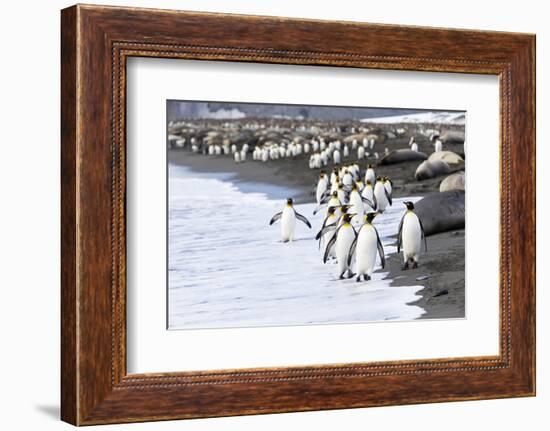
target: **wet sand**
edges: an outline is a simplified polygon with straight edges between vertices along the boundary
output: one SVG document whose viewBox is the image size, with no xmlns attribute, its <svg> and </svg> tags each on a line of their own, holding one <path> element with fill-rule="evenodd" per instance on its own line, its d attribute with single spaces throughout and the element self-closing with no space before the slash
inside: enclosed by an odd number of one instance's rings
<svg viewBox="0 0 550 431">
<path fill-rule="evenodd" d="M 410 305 L 420 305 L 426 312 L 421 318 L 465 318 L 465 284 L 464 275 L 465 251 L 464 230 L 434 234 L 427 238 L 428 252 L 423 254 L 418 269 L 401 271 L 402 256 L 395 254 L 389 255 L 387 261 L 388 277 L 394 279 L 392 286 L 421 285 L 425 287 L 418 293 L 423 297 Z M 234 174 L 232 180 L 237 184 L 241 182 L 254 182 L 259 184 L 259 193 L 263 184 L 267 185 L 276 185 L 292 189 L 292 196 L 297 203 L 315 202 L 315 189 L 319 171 L 307 169 L 309 155 L 304 154 L 294 158 L 263 162 L 255 161 L 250 157 L 246 162 L 236 164 L 230 156 L 210 156 L 193 153 L 187 150 L 174 149 L 168 151 L 168 162 L 188 167 L 196 172 L 207 173 L 225 173 Z M 421 197 L 431 193 L 438 192 L 440 183 L 445 176 L 423 181 L 416 181 L 414 175 L 419 161 L 383 166 L 375 166 L 376 174 L 389 176 L 394 184 L 393 196 L 398 197 Z M 398 138 L 379 144 L 375 149 L 382 154 L 385 147 L 391 149 L 406 148 L 408 139 Z M 419 150 L 429 155 L 433 152 L 433 146 L 426 138 L 416 137 Z M 443 149 L 463 153 L 462 145 L 448 145 Z M 376 165 L 377 159 L 371 158 L 359 162 L 363 171 L 368 163 Z M 356 157 L 351 157 L 343 161 L 355 161 Z M 464 166 L 453 165 L 454 169 L 458 170 Z"/>
</svg>

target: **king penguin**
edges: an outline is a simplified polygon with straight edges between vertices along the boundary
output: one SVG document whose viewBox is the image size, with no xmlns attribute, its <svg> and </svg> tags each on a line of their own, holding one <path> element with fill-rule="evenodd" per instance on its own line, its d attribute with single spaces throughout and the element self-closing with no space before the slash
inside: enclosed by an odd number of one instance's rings
<svg viewBox="0 0 550 431">
<path fill-rule="evenodd" d="M 382 177 L 378 176 L 374 188 L 374 196 L 376 200 L 377 204 L 377 212 L 381 212 L 385 211 L 386 207 L 392 205 L 392 200 L 391 196 L 388 191 L 384 185 Z"/>
<path fill-rule="evenodd" d="M 330 230 L 324 229 L 328 226 L 337 226 L 339 217 L 335 213 L 337 209 L 336 207 L 329 207 L 327 215 L 324 220 L 321 229 L 317 234 L 315 238 L 319 241 L 319 249 L 323 248 L 331 239 L 334 236 L 335 230 Z M 335 257 L 333 253 L 329 253 L 329 257 Z"/>
<path fill-rule="evenodd" d="M 335 191 L 328 194 L 330 195 L 325 195 L 321 200 L 320 204 L 314 209 L 313 214 L 314 215 L 316 215 L 326 204 L 327 206 L 327 215 L 328 213 L 328 208 L 333 207 L 337 207 L 337 217 L 340 217 L 339 207 L 341 206 L 341 202 L 338 197 L 338 193 L 339 192 Z"/>
<path fill-rule="evenodd" d="M 343 223 L 336 231 L 331 239 L 327 244 L 324 255 L 323 261 L 325 264 L 334 245 L 338 268 L 338 275 L 340 279 L 344 279 L 344 274 L 348 271 L 348 279 L 355 275 L 351 270 L 350 266 L 348 263 L 348 256 L 352 242 L 355 240 L 356 234 L 355 230 L 351 224 L 351 220 L 356 214 L 348 213 L 343 215 Z"/>
<path fill-rule="evenodd" d="M 356 183 L 354 181 L 349 197 L 349 203 L 351 207 L 350 210 L 353 213 L 357 214 L 357 217 L 354 219 L 354 225 L 357 226 L 361 224 L 364 216 L 364 210 L 363 199 L 359 191 Z"/>
<path fill-rule="evenodd" d="M 399 253 L 402 249 L 404 262 L 401 270 L 407 270 L 409 267 L 409 262 L 412 261 L 412 268 L 418 268 L 418 261 L 421 249 L 422 239 L 424 239 L 424 243 L 425 251 L 427 251 L 427 242 L 423 226 L 421 220 L 414 212 L 414 203 L 407 201 L 403 203 L 407 206 L 407 210 L 399 223 L 397 252 Z"/>
<path fill-rule="evenodd" d="M 379 254 L 382 268 L 385 268 L 385 256 L 383 247 L 377 230 L 372 223 L 373 220 L 377 214 L 376 212 L 369 212 L 364 217 L 364 223 L 360 228 L 357 235 L 350 248 L 348 259 L 348 264 L 350 267 L 354 254 L 356 259 L 356 270 L 357 276 L 356 281 L 360 283 L 362 275 L 365 281 L 370 280 L 375 266 L 377 253 Z"/>
<path fill-rule="evenodd" d="M 390 197 L 392 196 L 393 187 L 393 183 L 392 182 L 387 176 L 383 176 L 382 178 L 384 186 L 386 189 Z"/>
<path fill-rule="evenodd" d="M 353 177 L 349 169 L 345 169 L 344 172 L 342 179 L 342 184 L 347 187 L 349 187 L 351 186 L 353 181 Z"/>
<path fill-rule="evenodd" d="M 317 204 L 320 204 L 323 196 L 327 191 L 328 187 L 328 180 L 324 170 L 323 172 L 323 169 L 320 173 L 319 178 L 317 185 L 316 194 Z"/>
<path fill-rule="evenodd" d="M 365 182 L 366 184 L 369 180 L 373 185 L 374 183 L 376 178 L 374 170 L 371 164 L 370 163 L 367 167 L 367 169 L 365 175 Z"/>
<path fill-rule="evenodd" d="M 293 241 L 294 237 L 294 233 L 296 221 L 298 219 L 307 225 L 311 229 L 311 225 L 307 218 L 295 211 L 292 198 L 288 198 L 285 206 L 282 211 L 274 215 L 270 221 L 269 225 L 271 225 L 281 218 L 281 236 L 283 242 Z"/>
<path fill-rule="evenodd" d="M 368 212 L 375 211 L 377 206 L 376 198 L 375 198 L 373 185 L 370 180 L 368 180 L 365 185 L 363 189 L 361 194 L 364 200 L 364 202 L 368 204 L 368 205 L 371 209 L 371 211 L 366 211 Z"/>
</svg>

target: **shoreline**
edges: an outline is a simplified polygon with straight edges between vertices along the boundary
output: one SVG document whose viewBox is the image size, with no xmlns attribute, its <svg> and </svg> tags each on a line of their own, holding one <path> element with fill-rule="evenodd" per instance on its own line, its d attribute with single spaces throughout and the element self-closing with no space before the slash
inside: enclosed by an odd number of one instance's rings
<svg viewBox="0 0 550 431">
<path fill-rule="evenodd" d="M 386 268 L 382 271 L 390 271 L 386 277 L 392 279 L 391 286 L 404 286 L 419 285 L 424 287 L 418 292 L 419 299 L 408 304 L 420 306 L 426 312 L 418 319 L 443 318 L 465 318 L 465 246 L 464 229 L 427 236 L 428 252 L 422 255 L 417 269 L 401 270 L 402 259 L 400 254 L 394 253 L 387 256 Z M 272 199 L 284 199 L 291 196 L 299 204 L 315 202 L 315 187 L 319 171 L 307 169 L 308 155 L 299 156 L 293 159 L 263 162 L 251 160 L 236 164 L 231 157 L 199 154 L 184 150 L 168 150 L 168 162 L 188 168 L 200 174 L 209 174 L 230 175 L 231 181 L 238 187 L 250 183 L 259 184 L 261 189 L 253 191 L 264 193 Z M 444 176 L 420 182 L 413 179 L 418 162 L 409 162 L 387 166 L 374 166 L 377 174 L 389 176 L 394 183 L 394 197 L 424 196 L 437 190 Z M 303 162 L 302 169 L 295 167 Z M 282 192 L 287 192 L 289 196 L 284 196 Z M 419 276 L 426 279 L 417 280 Z M 368 162 L 363 161 L 362 166 Z"/>
</svg>

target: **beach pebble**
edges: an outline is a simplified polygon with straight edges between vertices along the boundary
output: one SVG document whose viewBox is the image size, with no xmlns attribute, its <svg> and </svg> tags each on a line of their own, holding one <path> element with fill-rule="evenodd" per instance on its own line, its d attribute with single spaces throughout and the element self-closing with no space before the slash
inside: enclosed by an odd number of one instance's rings
<svg viewBox="0 0 550 431">
<path fill-rule="evenodd" d="M 420 276 L 416 278 L 416 281 L 423 281 L 429 279 L 430 277 L 426 275 L 422 275 L 424 276 Z"/>
<path fill-rule="evenodd" d="M 434 293 L 433 297 L 437 297 L 441 296 L 446 295 L 449 293 L 447 289 L 442 289 L 444 290 L 441 290 L 435 294 Z"/>
</svg>

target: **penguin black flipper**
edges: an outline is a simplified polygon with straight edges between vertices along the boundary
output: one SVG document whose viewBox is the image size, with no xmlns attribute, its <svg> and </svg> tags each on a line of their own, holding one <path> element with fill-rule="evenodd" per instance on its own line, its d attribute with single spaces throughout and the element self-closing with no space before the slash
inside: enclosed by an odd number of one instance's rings
<svg viewBox="0 0 550 431">
<path fill-rule="evenodd" d="M 406 216 L 403 216 L 400 222 L 398 229 L 398 238 L 397 249 L 397 253 L 400 253 L 402 244 L 402 232 L 404 217 Z"/>
<path fill-rule="evenodd" d="M 375 209 L 375 204 L 370 200 L 368 198 L 362 197 L 362 201 L 367 204 L 372 208 Z"/>
<path fill-rule="evenodd" d="M 337 228 L 337 223 L 332 223 L 322 227 L 322 228 L 317 234 L 315 238 L 315 239 L 319 239 L 326 233 L 332 230 L 338 229 Z"/>
<path fill-rule="evenodd" d="M 321 233 L 322 229 L 326 226 L 329 216 L 327 215 L 325 218 L 321 227 L 321 230 L 316 234 L 315 239 L 318 240 L 319 240 L 319 248 L 320 250 L 320 246 L 321 240 L 320 242 L 321 237 Z"/>
<path fill-rule="evenodd" d="M 326 263 L 329 253 L 331 249 L 334 245 L 336 241 L 338 233 L 338 232 L 340 228 L 338 228 L 335 233 L 331 239 L 328 243 L 326 247 L 325 252 L 323 258 L 323 263 Z"/>
<path fill-rule="evenodd" d="M 374 207 L 371 207 L 375 210 L 377 210 L 378 206 L 377 200 L 375 195 L 374 194 L 373 192 L 373 199 Z"/>
<path fill-rule="evenodd" d="M 358 239 L 358 235 L 355 235 L 355 237 L 350 247 L 348 254 L 348 260 L 347 258 L 348 267 L 351 266 L 352 259 L 356 249 L 357 239 Z"/>
<path fill-rule="evenodd" d="M 270 221 L 269 225 L 271 225 L 280 219 L 282 215 L 282 212 L 278 212 L 280 213 L 275 214 Z"/>
<path fill-rule="evenodd" d="M 377 237 L 377 247 L 378 251 L 381 261 L 381 266 L 384 270 L 386 261 L 385 260 L 385 255 L 383 247 L 377 230 L 375 228 L 375 230 Z"/>
<path fill-rule="evenodd" d="M 328 215 L 324 220 L 320 231 L 316 234 L 315 239 L 318 240 L 318 247 L 320 251 L 321 241 L 321 231 L 326 225 L 327 219 L 328 221 Z"/>
<path fill-rule="evenodd" d="M 390 195 L 385 187 L 384 188 L 385 194 L 390 206 L 392 205 L 392 199 L 391 195 Z"/>
<path fill-rule="evenodd" d="M 320 202 L 320 204 L 325 204 L 329 201 L 331 196 L 330 189 L 327 189 L 327 191 L 325 191 L 321 197 Z"/>
<path fill-rule="evenodd" d="M 294 210 L 295 215 L 297 219 L 298 219 L 304 223 L 311 229 L 312 227 L 310 223 L 305 216 L 304 216 L 300 214 Z"/>
<path fill-rule="evenodd" d="M 421 238 L 425 239 L 424 240 L 425 248 L 425 252 L 427 252 L 427 241 L 423 225 L 421 220 L 420 217 L 417 216 L 418 218 L 421 230 Z"/>
</svg>

